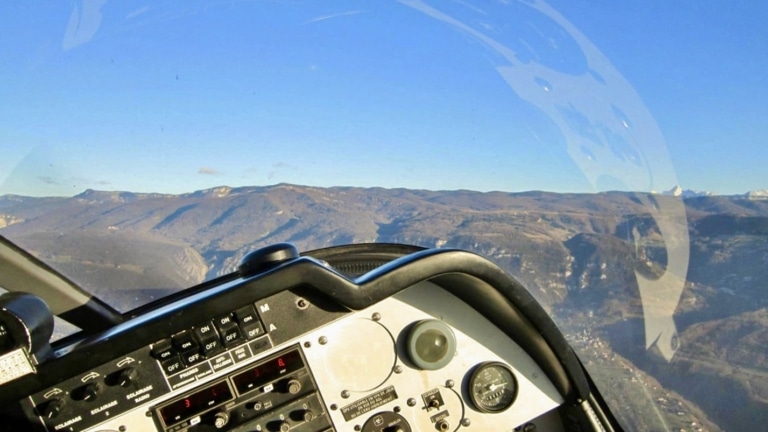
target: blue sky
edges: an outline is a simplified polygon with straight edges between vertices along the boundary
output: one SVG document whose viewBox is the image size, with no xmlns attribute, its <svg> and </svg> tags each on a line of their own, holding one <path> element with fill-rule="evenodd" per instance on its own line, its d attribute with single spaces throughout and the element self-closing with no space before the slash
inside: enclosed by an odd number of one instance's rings
<svg viewBox="0 0 768 432">
<path fill-rule="evenodd" d="M 664 190 L 678 183 L 684 187 L 732 194 L 768 187 L 768 27 L 768 7 L 763 2 L 623 1 L 498 2 L 338 2 L 220 1 L 113 2 L 97 0 L 39 5 L 16 2 L 0 3 L 0 22 L 7 36 L 0 41 L 0 194 L 73 195 L 87 188 L 178 193 L 221 185 L 260 185 L 284 182 L 324 186 L 347 185 L 438 189 L 592 191 L 611 189 Z"/>
</svg>

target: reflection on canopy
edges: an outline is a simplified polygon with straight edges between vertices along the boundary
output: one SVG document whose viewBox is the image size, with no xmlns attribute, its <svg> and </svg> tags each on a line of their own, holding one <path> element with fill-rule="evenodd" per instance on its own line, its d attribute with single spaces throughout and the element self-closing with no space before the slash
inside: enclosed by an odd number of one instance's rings
<svg viewBox="0 0 768 432">
<path fill-rule="evenodd" d="M 516 94 L 546 114 L 563 136 L 567 144 L 567 152 L 595 190 L 609 185 L 632 191 L 651 191 L 677 182 L 665 142 L 657 125 L 633 88 L 592 43 L 559 13 L 542 1 L 515 4 L 515 14 L 525 15 L 511 35 L 502 34 L 492 36 L 467 24 L 468 19 L 458 20 L 421 1 L 402 1 L 407 5 L 472 36 L 496 53 L 505 61 L 495 68 Z M 683 199 L 651 201 L 646 196 L 638 195 L 661 230 L 667 250 L 668 261 L 664 274 L 657 280 L 635 272 L 642 302 L 645 326 L 646 349 L 656 346 L 667 361 L 671 360 L 679 346 L 673 315 L 683 290 L 689 261 L 689 239 Z M 504 28 L 499 22 L 480 26 L 486 29 Z M 512 15 L 489 13 L 484 17 Z M 642 238 L 634 237 L 636 245 L 642 243 Z"/>
</svg>

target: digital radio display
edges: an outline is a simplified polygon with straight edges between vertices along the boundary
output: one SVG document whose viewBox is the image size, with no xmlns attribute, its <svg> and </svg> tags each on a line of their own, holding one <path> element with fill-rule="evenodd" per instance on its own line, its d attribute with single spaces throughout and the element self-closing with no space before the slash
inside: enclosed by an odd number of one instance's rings
<svg viewBox="0 0 768 432">
<path fill-rule="evenodd" d="M 232 380 L 238 393 L 242 395 L 259 387 L 277 379 L 284 375 L 300 369 L 305 366 L 298 350 L 294 350 L 255 366 L 243 372 L 233 376 Z"/>
<path fill-rule="evenodd" d="M 187 420 L 211 408 L 233 399 L 233 395 L 229 386 L 226 381 L 221 381 L 217 383 L 188 395 L 183 398 L 163 407 L 158 410 L 164 424 L 168 426 Z"/>
</svg>

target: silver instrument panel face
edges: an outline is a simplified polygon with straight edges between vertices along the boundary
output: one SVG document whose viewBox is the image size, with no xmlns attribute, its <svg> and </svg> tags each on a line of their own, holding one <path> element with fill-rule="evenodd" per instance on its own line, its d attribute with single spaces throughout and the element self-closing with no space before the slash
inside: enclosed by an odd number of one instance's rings
<svg viewBox="0 0 768 432">
<path fill-rule="evenodd" d="M 180 387 L 93 427 L 89 431 L 198 431 L 221 430 L 244 431 L 435 431 L 473 430 L 513 431 L 515 427 L 534 421 L 540 430 L 562 430 L 557 407 L 563 403 L 562 397 L 532 358 L 499 329 L 469 305 L 432 283 L 424 282 L 413 286 L 364 310 L 355 312 L 273 347 L 263 347 L 260 353 L 238 364 L 200 378 L 192 385 Z M 505 394 L 504 378 L 499 378 L 479 390 L 501 400 L 512 400 L 511 405 L 495 413 L 472 404 L 470 379 L 478 367 L 489 362 L 501 364 L 514 376 L 515 395 Z M 430 327 L 415 348 L 409 348 L 408 337 L 416 323 L 433 322 L 435 330 Z M 412 356 L 443 359 L 434 370 L 418 366 Z"/>
<path fill-rule="evenodd" d="M 363 426 L 373 413 L 393 411 L 406 419 L 414 431 L 454 430 L 465 422 L 464 430 L 509 431 L 556 408 L 564 401 L 545 374 L 523 350 L 493 324 L 464 302 L 431 283 L 421 283 L 375 305 L 303 337 L 299 341 L 307 347 L 304 351 L 327 403 L 339 407 L 329 413 L 338 430 L 355 430 L 355 426 Z M 498 413 L 485 413 L 473 406 L 468 397 L 467 388 L 470 375 L 478 365 L 491 361 L 505 363 L 514 374 L 518 385 L 516 401 L 509 409 Z M 409 357 L 404 343 L 412 324 L 433 318 L 448 325 L 456 338 L 456 348 L 449 363 L 438 370 L 424 370 L 416 366 Z"/>
</svg>

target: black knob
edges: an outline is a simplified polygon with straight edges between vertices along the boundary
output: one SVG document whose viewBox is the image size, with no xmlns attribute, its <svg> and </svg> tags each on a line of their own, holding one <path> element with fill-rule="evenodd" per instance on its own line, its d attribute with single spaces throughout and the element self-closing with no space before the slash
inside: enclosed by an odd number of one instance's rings
<svg viewBox="0 0 768 432">
<path fill-rule="evenodd" d="M 251 276 L 258 273 L 269 269 L 285 262 L 293 260 L 300 257 L 297 247 L 290 243 L 278 243 L 251 252 L 242 258 L 238 267 L 239 274 L 243 277 Z"/>
<path fill-rule="evenodd" d="M 124 369 L 119 372 L 117 381 L 120 386 L 124 387 L 128 387 L 133 384 L 138 376 L 138 372 L 133 368 L 129 367 Z"/>
<path fill-rule="evenodd" d="M 92 383 L 79 387 L 72 391 L 71 395 L 72 399 L 77 400 L 91 402 L 95 400 L 98 396 L 101 390 L 100 384 L 96 383 Z"/>
<path fill-rule="evenodd" d="M 85 386 L 82 399 L 85 401 L 94 401 L 98 396 L 100 391 L 100 387 L 97 383 L 93 383 Z"/>
<path fill-rule="evenodd" d="M 52 419 L 58 416 L 61 412 L 65 404 L 64 400 L 60 398 L 54 398 L 49 401 L 43 406 L 41 414 L 47 419 Z"/>
</svg>

